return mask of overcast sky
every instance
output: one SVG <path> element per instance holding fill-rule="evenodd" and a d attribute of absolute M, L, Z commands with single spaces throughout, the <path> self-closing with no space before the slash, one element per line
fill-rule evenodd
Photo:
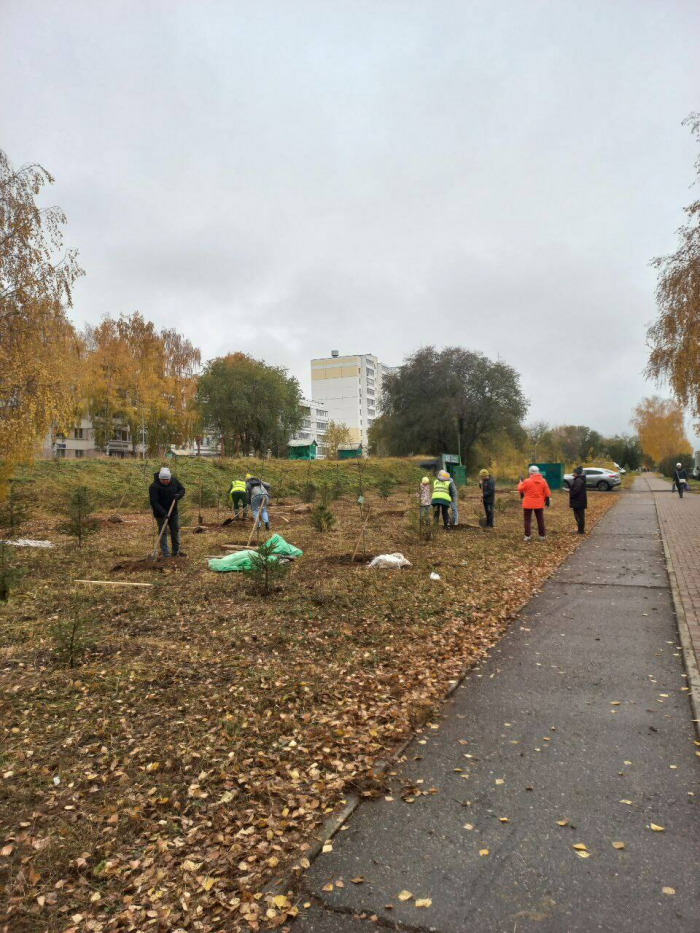
<path fill-rule="evenodd" d="M 695 0 L 330 0 L 226 0 L 82 0 L 0 0 L 0 144 L 15 165 L 38 160 L 57 177 L 50 197 L 68 216 L 67 243 L 78 247 L 86 275 L 76 287 L 76 323 L 138 310 L 161 326 L 176 327 L 202 348 L 205 359 L 238 349 L 287 367 L 310 390 L 309 359 L 331 353 L 371 352 L 392 365 L 423 344 L 459 344 L 504 359 L 519 370 L 531 407 L 528 420 L 588 424 L 604 432 L 628 431 L 631 408 L 654 388 L 644 382 L 645 328 L 655 315 L 652 258 L 673 248 L 684 205 L 690 202 L 695 146 L 681 119 L 700 106 L 700 4 Z"/>

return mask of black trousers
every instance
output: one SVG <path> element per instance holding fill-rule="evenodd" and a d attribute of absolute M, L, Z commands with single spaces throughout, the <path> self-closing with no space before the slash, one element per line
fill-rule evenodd
<path fill-rule="evenodd" d="M 577 524 L 578 534 L 585 534 L 585 518 L 586 510 L 574 508 L 573 511 L 574 517 Z"/>
<path fill-rule="evenodd" d="M 494 527 L 494 502 L 492 501 L 483 500 L 483 504 L 486 518 L 486 527 Z"/>
<path fill-rule="evenodd" d="M 443 522 L 446 529 L 449 525 L 449 503 L 433 503 L 435 523 L 439 523 L 440 514 L 442 513 Z"/>

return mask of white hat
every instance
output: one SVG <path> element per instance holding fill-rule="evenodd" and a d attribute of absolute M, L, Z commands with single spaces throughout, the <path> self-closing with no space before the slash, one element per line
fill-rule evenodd
<path fill-rule="evenodd" d="M 540 471 L 538 466 L 533 464 L 529 468 L 529 473 L 532 474 L 539 474 Z"/>
<path fill-rule="evenodd" d="M 169 468 L 165 467 L 161 467 L 159 474 L 159 479 L 171 479 L 171 472 Z"/>
<path fill-rule="evenodd" d="M 682 467 L 682 464 L 680 462 L 676 464 L 677 469 Z"/>

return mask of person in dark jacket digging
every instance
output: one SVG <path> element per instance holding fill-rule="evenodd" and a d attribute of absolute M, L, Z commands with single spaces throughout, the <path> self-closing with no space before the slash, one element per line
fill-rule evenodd
<path fill-rule="evenodd" d="M 677 490 L 680 498 L 683 498 L 683 494 L 687 480 L 687 471 L 683 468 L 681 463 L 677 463 L 673 475 L 672 492 L 674 485 Z"/>
<path fill-rule="evenodd" d="M 488 470 L 482 469 L 479 473 L 481 490 L 483 503 L 486 519 L 486 528 L 494 528 L 495 486 L 495 481 Z"/>
<path fill-rule="evenodd" d="M 185 496 L 185 487 L 171 473 L 170 468 L 162 467 L 159 472 L 154 473 L 154 480 L 149 489 L 149 501 L 160 532 L 167 517 L 171 504 L 175 503 L 168 522 L 168 526 L 172 545 L 172 557 L 183 557 L 187 556 L 180 550 L 180 528 L 177 502 Z M 160 544 L 162 556 L 168 558 L 170 554 L 168 543 L 168 530 L 160 537 Z"/>
<path fill-rule="evenodd" d="M 577 466 L 573 472 L 573 479 L 569 491 L 569 503 L 570 507 L 573 511 L 577 526 L 577 533 L 581 535 L 585 535 L 585 514 L 587 507 L 587 497 L 586 480 L 581 466 Z"/>

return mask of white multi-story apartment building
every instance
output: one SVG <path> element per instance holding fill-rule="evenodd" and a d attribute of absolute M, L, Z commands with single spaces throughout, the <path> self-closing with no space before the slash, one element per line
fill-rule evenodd
<path fill-rule="evenodd" d="M 317 455 L 319 459 L 325 458 L 325 434 L 328 426 L 329 416 L 327 408 L 321 403 L 312 399 L 302 399 L 299 404 L 303 417 L 302 425 L 296 433 L 292 436 L 292 440 L 304 440 L 310 443 L 315 440 L 318 446 Z"/>
<path fill-rule="evenodd" d="M 395 369 L 383 364 L 373 354 L 364 354 L 341 357 L 338 351 L 332 351 L 331 357 L 311 360 L 311 373 L 312 396 L 325 406 L 330 420 L 347 425 L 353 443 L 361 443 L 366 451 L 368 443 L 368 430 L 379 413 L 379 402 L 384 377 Z"/>

